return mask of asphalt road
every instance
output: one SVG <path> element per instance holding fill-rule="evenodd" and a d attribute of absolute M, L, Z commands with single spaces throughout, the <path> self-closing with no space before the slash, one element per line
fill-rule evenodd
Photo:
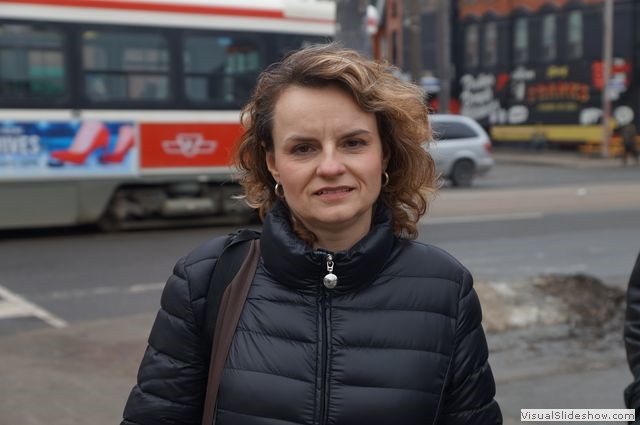
<path fill-rule="evenodd" d="M 488 281 L 503 281 L 508 282 L 525 279 L 541 274 L 561 273 L 565 274 L 582 273 L 597 277 L 608 284 L 622 286 L 628 282 L 629 274 L 640 246 L 640 209 L 626 209 L 613 211 L 562 213 L 544 213 L 533 217 L 525 216 L 512 220 L 466 222 L 451 224 L 425 225 L 420 239 L 444 248 L 462 261 L 472 272 L 477 279 Z"/>
<path fill-rule="evenodd" d="M 13 239 L 0 242 L 0 286 L 68 322 L 85 321 L 157 310 L 160 291 L 176 260 L 195 246 L 211 237 L 230 232 L 232 228 L 149 231 L 107 235 L 94 233 L 51 236 L 42 238 Z M 421 230 L 420 240 L 437 245 L 449 251 L 471 270 L 477 280 L 506 282 L 523 279 L 542 273 L 585 273 L 598 277 L 607 283 L 620 286 L 625 283 L 640 245 L 640 207 L 613 211 L 548 213 L 532 216 L 513 215 L 509 218 L 499 218 L 494 215 L 463 216 L 460 222 L 436 222 L 430 225 L 428 218 Z M 33 316 L 0 319 L 0 334 L 47 326 L 43 321 Z"/>

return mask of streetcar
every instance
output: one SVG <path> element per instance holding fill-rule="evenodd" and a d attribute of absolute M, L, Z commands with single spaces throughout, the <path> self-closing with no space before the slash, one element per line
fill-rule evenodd
<path fill-rule="evenodd" d="M 259 73 L 288 52 L 308 44 L 326 42 L 333 37 L 335 28 L 335 3 L 327 2 L 283 0 L 0 0 L 0 229 L 94 224 L 110 230 L 172 220 L 188 223 L 213 221 L 221 217 L 251 217 L 251 210 L 232 196 L 238 192 L 230 162 L 233 146 L 242 131 L 239 123 L 240 109 L 249 97 Z"/>

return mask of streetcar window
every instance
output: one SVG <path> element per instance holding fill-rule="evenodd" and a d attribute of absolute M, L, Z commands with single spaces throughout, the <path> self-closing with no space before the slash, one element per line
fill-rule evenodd
<path fill-rule="evenodd" d="M 440 142 L 455 139 L 472 138 L 478 136 L 473 129 L 465 124 L 456 122 L 437 121 L 432 121 L 431 124 L 433 133 L 435 134 Z"/>
<path fill-rule="evenodd" d="M 276 56 L 275 60 L 280 60 L 285 56 L 295 50 L 315 44 L 324 44 L 331 41 L 329 37 L 286 34 L 274 34 L 271 36 L 275 38 Z"/>
<path fill-rule="evenodd" d="M 556 15 L 549 14 L 544 16 L 542 23 L 542 59 L 547 62 L 551 62 L 555 60 L 557 55 L 556 32 Z"/>
<path fill-rule="evenodd" d="M 497 61 L 497 26 L 496 22 L 489 22 L 485 24 L 484 31 L 484 55 L 483 60 L 485 66 L 494 66 Z"/>
<path fill-rule="evenodd" d="M 64 37 L 62 33 L 51 29 L 34 25 L 10 24 L 0 24 L 0 96 L 4 99 L 27 99 L 58 98 L 67 91 L 65 74 Z"/>
<path fill-rule="evenodd" d="M 136 32 L 129 30 L 89 30 L 82 33 L 82 57 L 85 94 L 92 102 L 134 101 L 165 101 L 170 99 L 169 80 L 169 50 L 166 38 L 158 34 Z"/>
<path fill-rule="evenodd" d="M 230 106 L 243 104 L 247 101 L 254 86 L 259 73 L 266 65 L 260 47 L 260 41 L 249 36 L 227 35 L 222 36 L 212 35 L 189 35 L 185 37 L 183 58 L 185 74 L 185 92 L 188 100 L 195 102 L 211 102 L 225 104 Z"/>
<path fill-rule="evenodd" d="M 568 50 L 568 55 L 569 59 L 580 59 L 583 55 L 583 16 L 581 11 L 572 11 L 568 17 L 568 30 L 567 34 Z"/>
<path fill-rule="evenodd" d="M 465 43 L 465 63 L 468 68 L 474 68 L 478 66 L 479 59 L 478 46 L 478 24 L 471 24 L 466 28 Z"/>
<path fill-rule="evenodd" d="M 514 48 L 514 60 L 517 64 L 521 64 L 527 62 L 529 58 L 529 35 L 528 22 L 527 18 L 519 18 L 515 21 Z"/>

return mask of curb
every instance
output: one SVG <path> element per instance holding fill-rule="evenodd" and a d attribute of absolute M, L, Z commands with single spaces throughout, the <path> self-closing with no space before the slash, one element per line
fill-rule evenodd
<path fill-rule="evenodd" d="M 525 153 L 512 153 L 498 152 L 494 151 L 492 154 L 497 163 L 548 166 L 575 168 L 623 168 L 619 158 L 592 158 L 576 156 L 567 156 L 550 153 L 541 153 L 537 154 Z"/>

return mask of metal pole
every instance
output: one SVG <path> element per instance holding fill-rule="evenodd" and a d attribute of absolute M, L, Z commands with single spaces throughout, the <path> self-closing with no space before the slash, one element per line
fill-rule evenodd
<path fill-rule="evenodd" d="M 411 77 L 415 83 L 419 83 L 423 73 L 422 64 L 421 46 L 422 42 L 421 37 L 421 27 L 420 23 L 421 17 L 421 13 L 420 0 L 409 0 L 409 16 L 408 20 L 409 30 L 409 61 Z"/>
<path fill-rule="evenodd" d="M 603 110 L 602 120 L 603 132 L 602 157 L 607 158 L 609 154 L 609 148 L 611 136 L 610 126 L 611 118 L 611 106 L 609 82 L 611 78 L 611 74 L 613 50 L 613 16 L 614 0 L 604 0 L 603 26 L 604 30 L 603 49 L 603 78 L 602 101 L 602 112 Z"/>
<path fill-rule="evenodd" d="M 451 73 L 451 19 L 450 6 L 451 2 L 448 0 L 440 0 L 438 6 L 437 41 L 436 45 L 437 57 L 437 73 L 440 85 L 440 90 L 438 94 L 439 113 L 450 113 Z"/>
<path fill-rule="evenodd" d="M 372 48 L 367 29 L 367 12 L 368 0 L 336 0 L 336 40 L 341 42 L 344 46 L 358 51 L 368 56 L 372 56 Z"/>

